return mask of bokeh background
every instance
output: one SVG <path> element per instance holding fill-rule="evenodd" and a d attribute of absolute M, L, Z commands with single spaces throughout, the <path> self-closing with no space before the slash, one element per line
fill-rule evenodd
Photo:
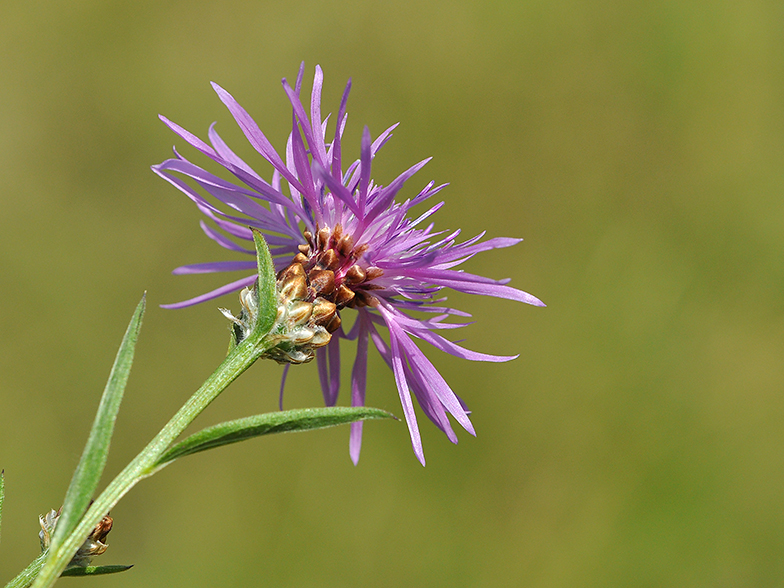
<path fill-rule="evenodd" d="M 428 181 L 450 182 L 438 227 L 525 238 L 524 244 L 472 259 L 467 269 L 501 278 L 544 299 L 547 309 L 453 294 L 449 301 L 473 313 L 477 323 L 462 333 L 471 349 L 521 356 L 507 365 L 470 364 L 435 352 L 429 355 L 472 409 L 478 438 L 463 433 L 454 447 L 432 426 L 422 426 L 428 467 L 416 463 L 403 423 L 369 422 L 358 468 L 348 458 L 348 428 L 261 439 L 183 460 L 135 488 L 112 512 L 115 522 L 103 564 L 137 564 L 127 574 L 88 582 L 120 586 L 464 586 L 468 587 L 773 586 L 784 584 L 784 47 L 782 2 L 633 1 L 232 2 L 8 1 L 0 9 L 0 235 L 0 467 L 5 468 L 7 492 L 0 549 L 0 580 L 6 581 L 38 553 L 37 515 L 61 504 L 126 323 L 144 289 L 150 302 L 105 476 L 117 474 L 219 362 L 227 346 L 227 327 L 215 306 L 237 307 L 234 296 L 179 312 L 157 308 L 221 285 L 221 276 L 174 277 L 173 266 L 228 258 L 198 230 L 199 214 L 184 196 L 149 172 L 176 145 L 195 157 L 156 117 L 161 112 L 203 137 L 211 121 L 238 152 L 259 163 L 208 84 L 213 79 L 234 93 L 279 149 L 284 146 L 291 115 L 279 80 L 307 62 L 307 89 L 316 63 L 325 69 L 324 111 L 335 111 L 346 79 L 353 76 L 347 147 L 356 156 L 363 124 L 376 134 L 394 122 L 403 122 L 374 163 L 374 176 L 384 184 L 420 158 L 435 158 L 407 187 L 410 194 Z M 280 366 L 255 365 L 200 417 L 197 426 L 276 409 Z M 286 407 L 320 405 L 316 368 L 312 365 L 291 370 Z M 392 376 L 373 355 L 368 403 L 401 414 Z"/>

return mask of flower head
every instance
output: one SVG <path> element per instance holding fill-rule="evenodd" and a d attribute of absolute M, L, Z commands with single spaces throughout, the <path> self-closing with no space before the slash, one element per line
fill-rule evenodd
<path fill-rule="evenodd" d="M 189 144 L 233 174 L 239 183 L 228 182 L 192 163 L 175 151 L 175 157 L 153 167 L 153 171 L 185 193 L 220 231 L 201 221 L 203 231 L 225 249 L 253 255 L 254 250 L 238 245 L 231 237 L 252 242 L 250 226 L 264 233 L 279 272 L 279 281 L 288 276 L 304 276 L 304 289 L 296 298 L 312 303 L 318 299 L 332 303 L 337 312 L 326 327 L 333 338 L 316 352 L 322 389 L 326 405 L 335 405 L 339 388 L 341 339 L 358 341 L 351 379 L 351 403 L 355 406 L 365 405 L 368 345 L 371 341 L 393 372 L 415 453 L 424 465 L 424 457 L 412 396 L 416 398 L 424 414 L 456 444 L 457 439 L 446 413 L 471 434 L 475 434 L 465 406 L 413 340 L 417 338 L 451 355 L 477 361 L 507 361 L 515 357 L 488 355 L 468 350 L 440 335 L 441 330 L 458 328 L 465 324 L 444 322 L 449 317 L 471 315 L 442 305 L 441 289 L 448 288 L 465 293 L 501 297 L 543 307 L 537 298 L 498 281 L 454 269 L 477 253 L 518 243 L 520 239 L 496 238 L 482 241 L 483 234 L 458 243 L 459 232 L 437 232 L 429 219 L 444 204 L 439 202 L 414 218 L 411 211 L 445 187 L 430 182 L 415 197 L 399 202 L 395 198 L 405 183 L 430 160 L 414 164 L 385 187 L 371 179 L 371 162 L 397 125 L 393 125 L 373 140 L 367 126 L 362 135 L 359 158 L 344 166 L 342 139 L 347 119 L 346 107 L 351 81 L 345 88 L 332 134 L 321 114 L 322 70 L 317 65 L 308 113 L 300 97 L 304 64 L 293 88 L 283 79 L 283 87 L 293 108 L 293 126 L 282 158 L 246 111 L 224 89 L 212 83 L 220 99 L 226 105 L 252 146 L 274 169 L 268 183 L 226 145 L 211 125 L 208 144 L 162 116 L 163 122 Z M 173 273 L 186 274 L 254 269 L 255 260 L 205 263 L 178 267 Z M 251 285 L 257 277 L 253 274 L 192 299 L 166 306 L 173 308 L 187 307 Z M 361 446 L 362 422 L 352 424 L 349 455 L 356 464 Z M 341 325 L 341 316 L 349 310 L 356 311 L 356 320 L 347 332 Z M 388 339 L 383 338 L 379 328 L 387 329 Z"/>

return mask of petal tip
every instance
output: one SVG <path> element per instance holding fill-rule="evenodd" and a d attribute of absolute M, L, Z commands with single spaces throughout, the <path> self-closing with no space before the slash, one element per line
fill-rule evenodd
<path fill-rule="evenodd" d="M 179 303 L 171 303 L 167 304 L 160 304 L 159 307 L 165 309 L 176 309 L 183 308 L 183 306 Z"/>

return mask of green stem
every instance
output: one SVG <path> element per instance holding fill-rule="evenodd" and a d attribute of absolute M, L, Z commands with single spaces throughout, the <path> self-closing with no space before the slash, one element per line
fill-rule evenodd
<path fill-rule="evenodd" d="M 21 572 L 12 580 L 6 585 L 6 588 L 28 588 L 36 578 L 44 564 L 45 559 L 48 552 L 44 551 Z"/>
<path fill-rule="evenodd" d="M 75 529 L 48 558 L 42 570 L 40 565 L 34 566 L 39 560 L 43 563 L 43 555 L 34 561 L 18 578 L 29 571 L 33 576 L 40 571 L 32 588 L 47 588 L 52 586 L 94 527 L 111 508 L 139 481 L 151 475 L 166 465 L 157 465 L 158 460 L 185 429 L 222 391 L 268 349 L 270 345 L 262 335 L 250 335 L 248 339 L 234 347 L 217 369 L 137 457 L 113 480 L 93 503 Z M 14 584 L 16 578 L 5 588 L 17 588 L 28 584 Z"/>

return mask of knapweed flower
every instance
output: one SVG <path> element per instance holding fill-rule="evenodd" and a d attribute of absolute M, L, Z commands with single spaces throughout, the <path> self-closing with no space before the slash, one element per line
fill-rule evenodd
<path fill-rule="evenodd" d="M 328 344 L 317 350 L 318 368 L 325 404 L 335 405 L 339 388 L 341 339 L 357 341 L 351 381 L 351 405 L 364 406 L 369 340 L 393 371 L 415 454 L 424 466 L 424 456 L 411 393 L 424 413 L 454 443 L 458 442 L 446 413 L 475 436 L 467 408 L 416 344 L 417 339 L 451 355 L 475 361 L 507 361 L 515 357 L 491 355 L 470 351 L 438 333 L 466 325 L 444 321 L 451 316 L 465 317 L 469 314 L 443 305 L 442 289 L 447 288 L 466 293 L 505 298 L 543 307 L 543 303 L 533 296 L 506 285 L 509 280 L 495 280 L 454 269 L 477 253 L 518 243 L 521 239 L 495 238 L 482 241 L 484 234 L 458 243 L 459 230 L 448 233 L 435 231 L 430 219 L 444 203 L 435 204 L 414 218 L 410 211 L 440 192 L 445 185 L 428 184 L 415 196 L 399 203 L 395 198 L 405 183 L 430 160 L 415 164 L 385 186 L 371 179 L 371 162 L 397 125 L 392 126 L 373 139 L 365 126 L 358 159 L 344 166 L 342 138 L 347 119 L 346 105 L 351 83 L 346 84 L 333 131 L 328 133 L 328 118 L 321 117 L 322 70 L 317 65 L 308 111 L 300 98 L 304 64 L 293 88 L 283 79 L 283 87 L 293 108 L 293 126 L 282 158 L 248 113 L 222 88 L 213 82 L 213 87 L 253 147 L 274 168 L 269 183 L 231 150 L 211 126 L 208 133 L 209 144 L 162 116 L 163 122 L 189 144 L 231 173 L 239 183 L 229 182 L 188 161 L 175 150 L 175 157 L 153 167 L 155 172 L 187 195 L 215 226 L 200 222 L 207 236 L 229 250 L 254 256 L 254 251 L 229 238 L 252 241 L 251 226 L 264 233 L 281 279 L 291 273 L 305 278 L 308 300 L 325 299 L 334 304 L 338 313 L 327 329 L 333 334 Z M 175 275 L 255 269 L 255 260 L 203 263 L 176 268 Z M 167 307 L 180 309 L 250 286 L 257 277 L 253 273 L 215 290 Z M 352 424 L 349 455 L 356 464 L 360 454 L 362 422 Z M 352 328 L 344 330 L 340 318 L 350 309 L 357 312 Z M 386 328 L 387 338 L 383 337 L 379 327 Z"/>

